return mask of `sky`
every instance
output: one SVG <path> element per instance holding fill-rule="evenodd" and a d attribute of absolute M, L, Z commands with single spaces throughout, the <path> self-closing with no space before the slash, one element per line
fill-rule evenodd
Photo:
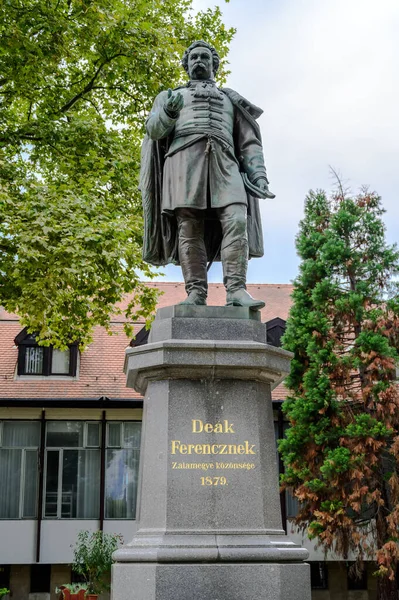
<path fill-rule="evenodd" d="M 289 283 L 296 277 L 299 262 L 295 249 L 295 239 L 307 192 L 311 189 L 331 190 L 335 187 L 329 166 L 337 171 L 345 184 L 355 193 L 364 183 L 382 196 L 389 244 L 399 241 L 399 0 L 256 0 L 232 0 L 228 3 L 220 1 L 193 0 L 196 11 L 220 5 L 225 25 L 238 28 L 228 57 L 231 71 L 227 84 L 264 110 L 259 122 L 261 128 L 270 188 L 276 195 L 275 200 L 261 200 L 265 253 L 263 258 L 249 261 L 248 283 Z M 167 266 L 163 281 L 182 281 L 180 267 Z M 209 281 L 222 281 L 221 264 L 214 264 L 209 273 Z"/>

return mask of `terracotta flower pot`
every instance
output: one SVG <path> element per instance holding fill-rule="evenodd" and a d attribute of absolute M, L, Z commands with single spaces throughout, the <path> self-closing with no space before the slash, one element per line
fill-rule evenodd
<path fill-rule="evenodd" d="M 87 593 L 85 597 L 86 599 L 87 600 L 97 600 L 98 598 L 98 594 Z"/>
<path fill-rule="evenodd" d="M 75 593 L 71 593 L 71 591 L 67 589 L 62 586 L 59 587 L 62 591 L 63 600 L 85 600 L 85 596 L 86 592 L 85 590 L 79 590 L 81 591 Z"/>
<path fill-rule="evenodd" d="M 62 593 L 61 596 L 63 599 L 64 600 L 71 600 L 71 592 L 67 589 L 63 587 L 65 586 L 60 586 L 59 590 L 60 589 Z"/>

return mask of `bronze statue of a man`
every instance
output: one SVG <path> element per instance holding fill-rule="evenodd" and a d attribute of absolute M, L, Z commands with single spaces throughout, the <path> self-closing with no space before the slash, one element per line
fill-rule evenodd
<path fill-rule="evenodd" d="M 190 77 L 187 85 L 159 93 L 146 123 L 147 134 L 143 143 L 140 182 L 145 216 L 144 259 L 154 265 L 181 264 L 187 295 L 184 304 L 205 305 L 207 296 L 207 261 L 222 260 L 223 280 L 227 293 L 227 305 L 245 306 L 255 310 L 263 307 L 265 302 L 254 300 L 246 290 L 246 278 L 248 257 L 263 256 L 263 243 L 258 198 L 274 198 L 268 187 L 259 127 L 256 122 L 262 111 L 237 93 L 227 88 L 219 89 L 215 84 L 214 77 L 219 65 L 219 57 L 215 49 L 204 41 L 195 41 L 185 52 L 181 63 Z"/>

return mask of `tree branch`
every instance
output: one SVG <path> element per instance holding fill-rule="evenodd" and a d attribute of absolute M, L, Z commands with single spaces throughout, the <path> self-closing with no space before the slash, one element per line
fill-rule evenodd
<path fill-rule="evenodd" d="M 32 134 L 24 134 L 17 132 L 14 133 L 8 136 L 0 136 L 0 142 L 3 142 L 8 143 L 14 141 L 11 138 L 16 135 L 19 139 L 19 140 L 24 139 L 31 141 L 41 141 L 44 139 L 41 137 L 39 137 Z"/>
<path fill-rule="evenodd" d="M 91 79 L 83 89 L 82 91 L 77 94 L 69 101 L 65 105 L 61 107 L 60 112 L 66 112 L 81 98 L 87 93 L 92 90 L 95 82 L 101 71 L 105 65 L 110 63 L 111 61 L 120 56 L 127 56 L 123 53 L 119 53 L 106 60 L 101 63 Z"/>
<path fill-rule="evenodd" d="M 330 165 L 329 166 L 330 170 L 334 176 L 336 180 L 340 193 L 342 200 L 346 197 L 346 192 L 343 187 L 340 176 L 338 174 L 336 170 Z"/>
<path fill-rule="evenodd" d="M 103 116 L 100 111 L 96 105 L 90 98 L 84 98 L 86 97 L 82 98 L 84 101 L 88 102 L 94 107 L 97 112 L 101 117 Z M 96 88 L 91 88 L 94 89 Z"/>
<path fill-rule="evenodd" d="M 123 87 L 119 85 L 112 85 L 110 86 L 93 86 L 92 90 L 93 89 L 114 90 L 119 90 L 131 98 L 136 101 L 137 99 L 134 95 L 129 92 Z"/>

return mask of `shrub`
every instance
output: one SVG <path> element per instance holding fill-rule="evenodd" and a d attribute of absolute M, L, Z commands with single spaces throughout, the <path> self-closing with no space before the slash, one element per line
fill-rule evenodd
<path fill-rule="evenodd" d="M 116 550 L 123 540 L 121 535 L 105 533 L 101 531 L 89 532 L 91 531 L 79 531 L 77 542 L 74 548 L 74 561 L 71 568 L 77 573 L 83 576 L 86 582 L 88 593 L 99 594 L 110 589 L 109 581 L 109 577 L 113 561 L 112 554 Z"/>

